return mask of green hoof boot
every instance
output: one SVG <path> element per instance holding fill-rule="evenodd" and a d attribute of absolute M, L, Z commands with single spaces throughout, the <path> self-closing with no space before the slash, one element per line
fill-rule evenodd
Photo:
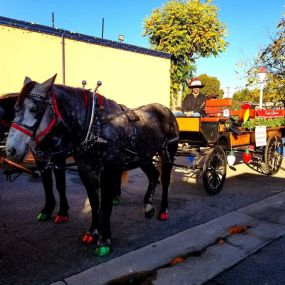
<path fill-rule="evenodd" d="M 50 215 L 40 212 L 37 216 L 37 220 L 40 221 L 45 221 L 49 220 L 50 216 Z"/>
<path fill-rule="evenodd" d="M 95 255 L 98 256 L 102 257 L 110 254 L 111 250 L 111 243 L 110 239 L 105 239 L 107 240 L 99 240 L 98 243 L 97 247 L 95 251 Z"/>
<path fill-rule="evenodd" d="M 110 254 L 111 249 L 110 246 L 106 245 L 101 246 L 103 245 L 99 246 L 98 246 L 95 251 L 95 255 L 98 256 L 102 257 Z"/>

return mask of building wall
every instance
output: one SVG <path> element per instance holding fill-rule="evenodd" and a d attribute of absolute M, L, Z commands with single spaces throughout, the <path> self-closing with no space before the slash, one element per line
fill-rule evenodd
<path fill-rule="evenodd" d="M 170 78 L 169 72 L 170 68 L 170 58 L 141 53 L 72 39 L 67 37 L 64 40 L 65 77 L 63 73 L 63 52 L 62 37 L 57 35 L 48 34 L 21 28 L 8 26 L 0 24 L 0 36 L 1 40 L 0 51 L 1 72 L 0 75 L 0 95 L 21 90 L 25 76 L 29 76 L 33 80 L 42 82 L 57 73 L 56 83 L 62 84 L 65 78 L 65 84 L 70 86 L 81 87 L 82 79 L 87 81 L 86 88 L 93 89 L 99 79 L 103 84 L 99 90 L 101 94 L 118 102 L 126 105 L 130 107 L 136 107 L 144 104 L 156 102 L 169 106 Z"/>

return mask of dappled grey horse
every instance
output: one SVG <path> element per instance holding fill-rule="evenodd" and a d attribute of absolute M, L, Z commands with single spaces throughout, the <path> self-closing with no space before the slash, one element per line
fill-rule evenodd
<path fill-rule="evenodd" d="M 101 95 L 87 90 L 54 84 L 55 76 L 41 84 L 28 79 L 19 95 L 15 109 L 15 117 L 8 135 L 6 149 L 8 157 L 17 161 L 22 160 L 28 149 L 42 142 L 56 133 L 60 133 L 64 146 L 61 151 L 56 150 L 53 145 L 47 145 L 45 151 L 52 157 L 60 153 L 72 153 L 78 167 L 78 172 L 87 192 L 92 211 L 92 224 L 84 237 L 85 241 L 90 236 L 99 241 L 96 251 L 97 255 L 104 255 L 109 253 L 111 246 L 111 235 L 110 220 L 112 209 L 112 200 L 115 184 L 123 171 L 140 167 L 147 175 L 149 183 L 144 200 L 146 216 L 153 215 L 152 201 L 155 188 L 158 182 L 159 172 L 154 163 L 154 157 L 159 157 L 162 198 L 158 218 L 162 220 L 168 219 L 168 191 L 172 166 L 177 149 L 178 141 L 178 127 L 175 117 L 168 108 L 160 104 L 153 104 L 145 105 L 135 109 L 128 109 Z"/>

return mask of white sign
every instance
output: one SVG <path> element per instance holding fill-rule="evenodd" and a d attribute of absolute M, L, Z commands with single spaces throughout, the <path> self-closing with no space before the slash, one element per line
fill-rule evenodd
<path fill-rule="evenodd" d="M 229 117 L 230 116 L 230 112 L 229 109 L 224 109 L 223 112 L 223 116 L 225 117 Z"/>
<path fill-rule="evenodd" d="M 256 126 L 255 129 L 255 143 L 257 147 L 261 146 L 265 146 L 266 144 L 266 126 Z"/>

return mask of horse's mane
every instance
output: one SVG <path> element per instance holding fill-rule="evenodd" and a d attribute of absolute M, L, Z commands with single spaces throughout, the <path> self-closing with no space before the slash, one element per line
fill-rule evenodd
<path fill-rule="evenodd" d="M 64 91 L 68 93 L 71 91 L 75 92 L 74 91 L 82 93 L 83 90 L 85 90 L 79 87 L 74 87 L 61 84 L 54 84 L 54 87 L 58 87 L 58 88 L 63 90 Z"/>

